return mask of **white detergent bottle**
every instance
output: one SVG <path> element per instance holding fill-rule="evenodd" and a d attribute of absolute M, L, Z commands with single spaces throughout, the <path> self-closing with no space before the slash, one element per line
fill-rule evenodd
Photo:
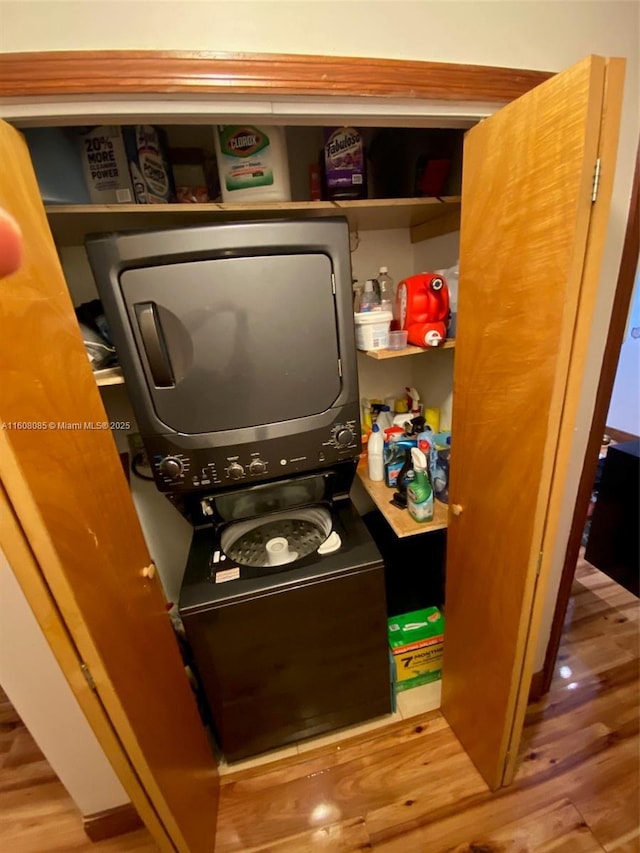
<path fill-rule="evenodd" d="M 216 154 L 223 202 L 291 201 L 291 195 L 285 132 L 283 127 L 259 127 L 247 124 L 238 126 L 228 125 L 218 126 L 214 131 Z"/>
<path fill-rule="evenodd" d="M 368 457 L 368 471 L 370 480 L 375 481 L 382 481 L 384 478 L 384 465 L 383 456 L 384 440 L 383 435 L 377 423 L 374 423 L 367 447 Z"/>

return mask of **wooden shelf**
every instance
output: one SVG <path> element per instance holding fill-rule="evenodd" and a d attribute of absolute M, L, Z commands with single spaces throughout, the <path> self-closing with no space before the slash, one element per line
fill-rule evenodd
<path fill-rule="evenodd" d="M 265 218 L 274 218 L 291 215 L 309 218 L 343 215 L 348 219 L 350 230 L 375 230 L 409 228 L 414 242 L 454 231 L 460 228 L 460 196 L 455 196 L 442 199 L 424 198 L 342 201 L 277 202 L 257 204 L 210 203 L 206 204 L 163 204 L 141 205 L 134 204 L 92 205 L 46 205 L 46 210 L 53 235 L 58 245 L 82 245 L 87 234 L 114 231 L 138 230 L 202 224 L 245 219 L 255 215 Z"/>
<path fill-rule="evenodd" d="M 401 510 L 390 503 L 394 490 L 386 486 L 384 482 L 370 481 L 367 470 L 366 456 L 360 462 L 357 469 L 358 476 L 364 487 L 395 533 L 400 538 L 411 536 L 447 528 L 448 512 L 448 506 L 434 499 L 434 519 L 430 522 L 418 523 L 411 518 L 407 510 Z"/>
<path fill-rule="evenodd" d="M 101 387 L 123 384 L 125 382 L 120 366 L 94 371 L 94 376 L 96 380 L 96 384 Z"/>
<path fill-rule="evenodd" d="M 385 349 L 370 351 L 359 351 L 372 358 L 378 360 L 383 360 L 400 357 L 409 356 L 446 349 L 454 348 L 456 343 L 454 339 L 448 339 L 441 345 L 437 347 L 419 347 L 409 345 L 403 349 L 399 350 L 391 350 Z"/>

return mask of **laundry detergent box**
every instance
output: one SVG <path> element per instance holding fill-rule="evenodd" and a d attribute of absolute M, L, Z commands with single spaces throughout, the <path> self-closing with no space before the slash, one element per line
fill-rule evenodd
<path fill-rule="evenodd" d="M 120 127 L 114 126 L 99 126 L 81 130 L 79 139 L 84 176 L 92 203 L 110 204 L 119 203 L 134 203 L 134 197 L 125 148 Z"/>
<path fill-rule="evenodd" d="M 444 632 L 444 616 L 437 607 L 431 607 L 388 618 L 388 640 L 394 663 L 392 670 L 394 682 L 394 691 L 398 692 L 441 679 Z"/>
<path fill-rule="evenodd" d="M 124 127 L 122 132 L 136 201 L 141 204 L 166 203 L 175 201 L 175 190 L 172 170 L 169 163 L 166 137 L 162 129 L 151 126 L 142 125 Z"/>

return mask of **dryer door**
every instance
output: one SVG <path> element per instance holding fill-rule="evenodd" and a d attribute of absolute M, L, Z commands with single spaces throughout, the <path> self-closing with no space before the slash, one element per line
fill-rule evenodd
<path fill-rule="evenodd" d="M 170 429 L 184 434 L 205 433 L 256 426 L 322 413 L 331 407 L 340 393 L 339 350 L 330 258 L 318 253 L 217 259 L 128 270 L 121 274 L 120 284 L 152 404 L 157 417 Z"/>

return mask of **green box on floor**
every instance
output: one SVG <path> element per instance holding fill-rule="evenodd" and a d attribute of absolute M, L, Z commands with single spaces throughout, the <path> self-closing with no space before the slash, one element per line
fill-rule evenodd
<path fill-rule="evenodd" d="M 437 607 L 432 607 L 388 618 L 388 640 L 394 664 L 392 669 L 394 690 L 395 693 L 440 679 L 442 674 L 442 659 L 444 635 L 444 616 Z"/>

